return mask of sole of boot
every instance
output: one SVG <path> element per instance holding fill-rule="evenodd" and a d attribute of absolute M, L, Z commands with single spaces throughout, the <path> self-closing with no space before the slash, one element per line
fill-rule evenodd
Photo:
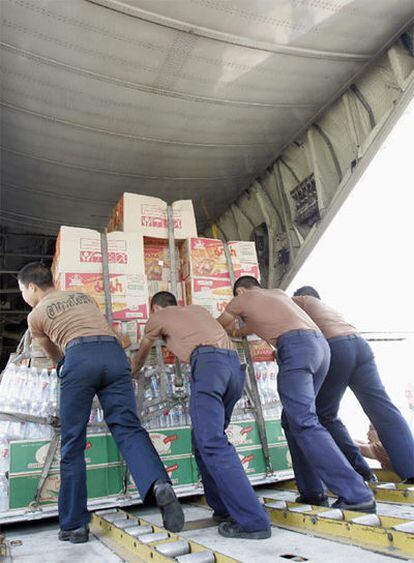
<path fill-rule="evenodd" d="M 170 531 L 176 533 L 182 530 L 184 526 L 184 512 L 171 486 L 169 485 L 159 485 L 155 495 L 156 503 L 162 514 L 163 522 L 163 526 Z"/>
<path fill-rule="evenodd" d="M 226 531 L 219 528 L 218 533 L 223 536 L 227 538 L 242 539 L 261 540 L 270 538 L 272 534 L 271 529 L 261 531 L 253 532 L 243 532 L 241 531 L 233 533 L 227 533 Z"/>
<path fill-rule="evenodd" d="M 78 537 L 74 536 L 66 536 L 60 537 L 59 535 L 59 540 L 62 541 L 67 541 L 71 543 L 84 543 L 88 542 L 89 538 L 89 536 L 82 536 Z"/>
<path fill-rule="evenodd" d="M 329 507 L 329 502 L 328 498 L 324 499 L 325 500 L 309 499 L 301 499 L 298 496 L 295 500 L 296 503 L 307 504 L 316 506 Z"/>
<path fill-rule="evenodd" d="M 346 510 L 359 512 L 363 513 L 374 514 L 377 512 L 377 508 L 375 502 L 374 504 L 367 506 L 352 505 L 336 506 L 332 506 L 332 508 L 338 508 L 342 510 Z"/>

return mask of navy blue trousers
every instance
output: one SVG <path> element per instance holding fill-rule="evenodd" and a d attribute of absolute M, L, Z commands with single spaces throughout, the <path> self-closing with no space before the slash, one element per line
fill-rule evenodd
<path fill-rule="evenodd" d="M 129 362 L 117 339 L 111 341 L 85 342 L 68 349 L 60 376 L 61 380 L 61 397 L 60 401 L 61 419 L 61 484 L 59 494 L 59 516 L 61 529 L 68 530 L 76 528 L 89 522 L 90 518 L 87 508 L 86 468 L 84 454 L 86 443 L 86 431 L 94 394 L 98 396 L 103 409 L 105 420 L 125 461 L 136 484 L 143 502 L 152 496 L 152 485 L 158 479 L 168 480 L 168 475 L 146 431 L 142 426 L 137 415 Z"/>
<path fill-rule="evenodd" d="M 300 493 L 304 495 L 324 494 L 327 486 L 334 494 L 351 504 L 371 500 L 373 496 L 360 475 L 356 473 L 329 433 L 320 423 L 316 411 L 315 399 L 328 371 L 330 356 L 329 345 L 321 333 L 312 331 L 294 330 L 280 336 L 277 343 L 277 359 L 279 367 L 278 380 L 278 391 L 283 406 L 282 421 L 292 458 L 293 468 Z"/>
<path fill-rule="evenodd" d="M 328 430 L 344 454 L 356 470 L 363 476 L 370 475 L 372 471 L 356 446 L 338 415 L 341 400 L 348 386 L 352 390 L 367 416 L 377 431 L 380 439 L 389 456 L 394 469 L 402 479 L 414 477 L 414 440 L 408 424 L 399 411 L 392 403 L 381 381 L 371 347 L 363 338 L 356 334 L 333 338 L 328 341 L 331 351 L 331 362 L 328 374 L 319 392 L 317 399 L 317 411 L 320 421 Z"/>
<path fill-rule="evenodd" d="M 230 514 L 240 527 L 246 531 L 257 531 L 266 529 L 270 526 L 269 517 L 260 504 L 248 479 L 235 448 L 229 443 L 225 430 L 229 424 L 234 406 L 242 395 L 245 379 L 245 374 L 235 351 L 217 349 L 213 347 L 202 347 L 194 351 L 191 358 L 192 379 L 191 386 L 190 412 L 193 429 L 193 439 L 196 459 L 204 487 L 206 499 L 210 507 L 220 514 Z"/>

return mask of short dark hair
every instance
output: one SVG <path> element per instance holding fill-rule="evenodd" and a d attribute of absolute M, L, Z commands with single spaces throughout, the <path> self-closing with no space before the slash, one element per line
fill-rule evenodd
<path fill-rule="evenodd" d="M 320 296 L 318 292 L 311 286 L 304 286 L 294 291 L 294 296 L 311 296 L 320 299 Z"/>
<path fill-rule="evenodd" d="M 50 269 L 40 262 L 32 262 L 27 264 L 18 272 L 17 277 L 18 281 L 22 283 L 26 288 L 31 282 L 37 286 L 41 289 L 44 290 L 54 286 L 52 274 Z"/>
<path fill-rule="evenodd" d="M 167 291 L 162 291 L 155 293 L 151 300 L 151 310 L 153 310 L 154 306 L 157 305 L 161 306 L 163 308 L 170 306 L 177 306 L 177 300 L 175 296 L 171 293 Z"/>
<path fill-rule="evenodd" d="M 242 287 L 247 289 L 251 289 L 257 287 L 261 288 L 261 284 L 259 282 L 255 277 L 247 275 L 243 276 L 241 276 L 235 283 L 233 287 L 233 292 L 234 296 L 236 296 L 238 288 Z"/>

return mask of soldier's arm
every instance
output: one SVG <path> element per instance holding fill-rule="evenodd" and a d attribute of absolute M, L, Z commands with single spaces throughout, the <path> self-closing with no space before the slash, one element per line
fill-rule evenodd
<path fill-rule="evenodd" d="M 143 367 L 153 345 L 153 341 L 148 338 L 144 336 L 141 342 L 140 347 L 137 353 L 133 358 L 131 364 L 131 370 L 133 378 L 137 378 L 139 372 Z"/>
<path fill-rule="evenodd" d="M 63 356 L 63 355 L 60 349 L 45 335 L 37 335 L 35 338 L 36 340 L 45 352 L 48 357 L 49 357 L 56 365 Z"/>

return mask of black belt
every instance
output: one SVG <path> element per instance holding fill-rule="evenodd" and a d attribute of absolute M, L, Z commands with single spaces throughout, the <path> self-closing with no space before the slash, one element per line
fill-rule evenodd
<path fill-rule="evenodd" d="M 104 335 L 100 336 L 83 336 L 70 340 L 66 346 L 65 350 L 67 351 L 71 347 L 85 343 L 102 342 L 118 342 L 117 338 L 113 336 Z"/>
<path fill-rule="evenodd" d="M 199 353 L 208 353 L 213 351 L 216 352 L 230 356 L 236 354 L 237 358 L 238 357 L 237 352 L 234 350 L 218 348 L 210 345 L 199 345 L 193 350 L 190 356 L 190 361 L 192 361 L 195 355 Z"/>

